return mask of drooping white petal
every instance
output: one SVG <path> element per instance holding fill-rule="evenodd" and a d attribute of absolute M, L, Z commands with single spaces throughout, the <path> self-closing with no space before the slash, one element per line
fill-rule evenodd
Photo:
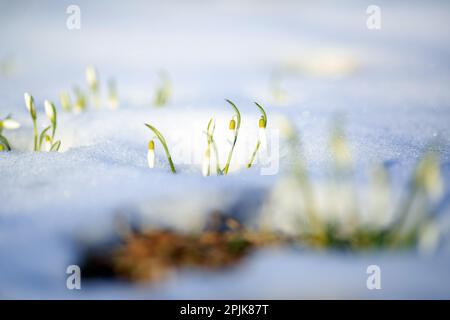
<path fill-rule="evenodd" d="M 149 149 L 147 155 L 148 164 L 149 168 L 154 168 L 155 166 L 155 151 L 151 149 Z"/>
<path fill-rule="evenodd" d="M 11 130 L 16 129 L 20 127 L 20 123 L 12 119 L 6 119 L 2 121 L 2 127 L 6 129 L 10 129 Z"/>
<path fill-rule="evenodd" d="M 267 149 L 267 139 L 266 128 L 260 127 L 258 132 L 259 138 L 259 140 L 261 144 L 261 148 Z"/>
<path fill-rule="evenodd" d="M 236 133 L 235 129 L 229 129 L 228 131 L 227 140 L 231 143 L 233 143 L 235 136 L 235 131 Z"/>

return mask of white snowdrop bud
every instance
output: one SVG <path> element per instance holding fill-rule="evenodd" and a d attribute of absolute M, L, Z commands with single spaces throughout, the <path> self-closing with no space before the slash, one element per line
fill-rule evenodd
<path fill-rule="evenodd" d="M 86 80 L 91 90 L 96 91 L 98 86 L 98 80 L 97 73 L 94 67 L 90 66 L 86 68 Z"/>
<path fill-rule="evenodd" d="M 25 93 L 24 96 L 26 107 L 33 119 L 37 118 L 36 117 L 36 112 L 34 103 L 34 99 L 29 93 Z"/>
<path fill-rule="evenodd" d="M 266 121 L 261 117 L 259 121 L 259 131 L 258 133 L 260 142 L 262 147 L 265 148 L 267 147 L 267 143 L 266 126 Z"/>
<path fill-rule="evenodd" d="M 147 156 L 148 164 L 149 168 L 154 168 L 155 164 L 155 145 L 153 140 L 150 140 L 148 144 L 148 151 Z"/>
<path fill-rule="evenodd" d="M 229 123 L 229 130 L 228 139 L 231 141 L 233 141 L 235 137 L 236 131 L 236 121 L 233 119 L 231 119 Z"/>
<path fill-rule="evenodd" d="M 202 168 L 202 172 L 203 176 L 207 176 L 210 175 L 210 148 L 207 148 L 204 155 L 203 159 Z"/>
<path fill-rule="evenodd" d="M 0 122 L 0 127 L 11 130 L 16 129 L 20 127 L 20 123 L 12 119 L 6 119 Z"/>
<path fill-rule="evenodd" d="M 54 123 L 56 119 L 56 110 L 54 104 L 50 102 L 47 100 L 45 100 L 44 105 L 45 107 L 45 111 L 47 116 L 52 123 Z"/>
<path fill-rule="evenodd" d="M 426 154 L 422 160 L 419 164 L 416 171 L 415 184 L 423 188 L 432 199 L 438 199 L 442 195 L 443 191 L 443 184 L 440 169 L 439 162 L 436 155 L 430 152 L 431 153 Z"/>

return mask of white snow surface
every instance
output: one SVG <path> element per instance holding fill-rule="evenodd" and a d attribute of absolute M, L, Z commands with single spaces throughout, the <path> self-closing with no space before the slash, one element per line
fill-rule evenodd
<path fill-rule="evenodd" d="M 282 151 L 279 174 L 260 175 L 260 165 L 248 170 L 242 169 L 256 140 L 259 114 L 252 101 L 258 101 L 267 108 L 270 130 L 278 130 L 276 118 L 283 116 L 291 119 L 302 138 L 304 153 L 314 177 L 320 178 L 330 161 L 327 145 L 331 124 L 337 114 L 345 119 L 345 131 L 355 159 L 358 180 L 363 190 L 367 170 L 377 163 L 387 163 L 399 194 L 418 158 L 430 142 L 438 140 L 446 193 L 442 207 L 449 202 L 448 184 L 450 173 L 450 3 L 443 1 L 378 1 L 382 14 L 382 29 L 375 31 L 366 29 L 366 9 L 371 1 L 246 1 L 154 1 L 77 1 L 82 13 L 81 30 L 71 31 L 66 28 L 66 9 L 71 1 L 0 1 L 0 61 L 13 61 L 12 74 L 0 74 L 0 118 L 10 113 L 23 125 L 16 131 L 3 131 L 15 150 L 0 153 L 0 298 L 113 298 L 196 298 L 289 298 L 450 298 L 450 250 L 448 237 L 444 236 L 437 253 L 423 256 L 414 251 L 399 252 L 385 251 L 364 253 L 318 252 L 302 248 L 269 249 L 258 251 L 238 266 L 225 272 L 182 271 L 161 284 L 149 286 L 102 282 L 82 282 L 82 290 L 66 290 L 66 266 L 79 262 L 77 241 L 103 241 L 111 232 L 117 213 L 137 214 L 147 225 L 162 225 L 184 230 L 200 228 L 206 215 L 217 209 L 238 214 L 249 224 L 257 220 L 264 199 L 280 178 L 287 160 Z M 103 85 L 110 76 L 117 80 L 121 106 L 116 110 L 94 109 L 78 114 L 62 112 L 58 100 L 59 91 L 84 82 L 84 67 L 95 64 Z M 224 98 L 232 99 L 242 111 L 242 130 L 231 172 L 227 177 L 201 177 L 201 163 L 206 143 L 204 131 L 210 117 L 215 116 L 222 160 L 228 146 L 224 138 L 232 112 Z M 24 92 L 31 92 L 37 101 L 39 129 L 47 125 L 43 105 L 44 98 L 58 102 L 57 138 L 63 142 L 60 153 L 32 152 L 32 124 L 23 101 Z M 147 144 L 152 135 L 143 123 L 151 123 L 164 133 L 179 173 L 172 175 L 161 148 L 157 146 L 157 167 L 151 171 L 146 163 Z M 173 95 L 169 105 L 159 109 L 151 106 L 159 70 L 167 70 L 172 81 Z M 298 70 L 286 72 L 280 83 L 289 96 L 284 106 L 271 101 L 269 92 L 271 73 L 296 65 Z M 382 290 L 368 290 L 366 268 L 374 263 L 382 269 Z M 337 62 L 323 66 L 325 72 L 300 68 L 321 58 Z M 441 213 L 442 221 L 448 221 L 449 210 L 444 208 Z"/>

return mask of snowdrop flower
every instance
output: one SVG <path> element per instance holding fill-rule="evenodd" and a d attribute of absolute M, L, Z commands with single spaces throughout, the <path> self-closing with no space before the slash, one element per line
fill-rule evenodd
<path fill-rule="evenodd" d="M 110 106 L 112 109 L 116 109 L 118 107 L 119 103 L 118 97 L 117 90 L 116 82 L 112 79 L 111 78 L 108 82 L 108 95 Z"/>
<path fill-rule="evenodd" d="M 211 158 L 210 153 L 210 148 L 208 147 L 205 152 L 203 159 L 202 168 L 202 172 L 203 176 L 209 176 L 210 174 L 210 162 Z"/>
<path fill-rule="evenodd" d="M 52 123 L 54 123 L 56 119 L 56 110 L 54 104 L 50 102 L 47 100 L 45 100 L 44 105 L 45 107 L 45 111 L 47 116 Z"/>
<path fill-rule="evenodd" d="M 20 127 L 20 124 L 16 121 L 12 119 L 11 119 L 9 115 L 6 119 L 0 120 L 0 151 L 10 151 L 11 147 L 6 137 L 5 138 L 2 134 L 3 129 L 10 129 L 8 130 L 16 129 Z"/>
<path fill-rule="evenodd" d="M 228 154 L 227 161 L 223 170 L 222 171 L 223 174 L 227 176 L 229 169 L 233 153 L 237 140 L 241 122 L 241 116 L 239 110 L 233 102 L 227 99 L 226 98 L 227 103 L 232 107 L 235 113 L 235 114 L 230 121 L 229 126 L 229 132 L 233 134 L 233 136 L 230 142 L 231 146 L 230 150 Z"/>
<path fill-rule="evenodd" d="M 86 80 L 91 90 L 95 92 L 98 88 L 98 80 L 97 73 L 94 67 L 90 66 L 86 68 Z"/>
<path fill-rule="evenodd" d="M 163 148 L 167 158 L 171 170 L 174 175 L 176 171 L 176 170 L 169 151 L 166 140 L 159 130 L 158 130 L 153 126 L 147 123 L 144 125 L 149 128 L 160 142 Z M 149 166 L 150 168 L 154 167 L 154 143 L 152 139 L 149 143 L 148 148 L 148 158 Z"/>
<path fill-rule="evenodd" d="M 25 103 L 26 107 L 29 112 L 32 119 L 33 124 L 34 136 L 34 151 L 38 151 L 38 132 L 36 120 L 37 116 L 36 115 L 36 110 L 34 102 L 34 98 L 29 93 L 25 93 L 24 95 Z"/>
<path fill-rule="evenodd" d="M 443 184 L 440 169 L 439 162 L 435 154 L 430 152 L 431 153 L 426 154 L 422 160 L 419 164 L 415 176 L 415 184 L 418 186 L 423 188 L 432 199 L 438 199 L 442 195 L 443 189 Z"/>
<path fill-rule="evenodd" d="M 30 114 L 33 120 L 34 119 L 35 121 L 36 117 L 36 111 L 34 103 L 34 99 L 29 93 L 25 93 L 24 95 L 25 103 L 26 107 Z"/>
<path fill-rule="evenodd" d="M 257 143 L 255 149 L 252 154 L 251 158 L 247 165 L 247 168 L 251 168 L 252 165 L 255 159 L 257 153 L 261 145 L 263 149 L 267 149 L 266 125 L 267 127 L 267 115 L 264 109 L 261 105 L 256 102 L 255 103 L 256 107 L 257 106 L 261 113 L 261 118 L 259 119 L 258 126 L 258 138 Z"/>
<path fill-rule="evenodd" d="M 45 111 L 47 116 L 51 122 L 51 127 L 52 131 L 51 138 L 51 142 L 53 145 L 53 142 L 56 130 L 57 125 L 56 120 L 57 116 L 56 111 L 56 109 L 53 103 L 47 100 L 46 99 L 44 103 L 45 109 Z"/>
<path fill-rule="evenodd" d="M 440 231 L 438 225 L 434 222 L 430 222 L 423 227 L 421 231 L 419 236 L 418 247 L 419 251 L 423 254 L 429 254 L 434 253 L 437 248 L 439 244 L 440 238 Z"/>
<path fill-rule="evenodd" d="M 63 91 L 60 94 L 60 101 L 61 105 L 64 110 L 68 111 L 72 109 L 72 105 L 69 94 L 67 92 Z"/>
<path fill-rule="evenodd" d="M 75 86 L 74 89 L 75 98 L 74 109 L 75 112 L 78 113 L 84 110 L 87 106 L 87 98 L 84 92 L 77 86 Z"/>
<path fill-rule="evenodd" d="M 154 105 L 157 107 L 161 107 L 166 105 L 169 101 L 171 94 L 172 91 L 171 84 L 168 74 L 166 72 L 162 72 L 159 74 L 160 78 L 160 82 L 161 82 L 159 86 L 156 90 L 154 100 Z"/>
<path fill-rule="evenodd" d="M 148 144 L 148 149 L 147 156 L 148 164 L 149 168 L 154 168 L 155 164 L 155 147 L 154 140 L 150 140 Z"/>
<path fill-rule="evenodd" d="M 258 134 L 259 136 L 259 141 L 261 142 L 261 146 L 266 149 L 267 145 L 266 126 L 266 122 L 264 118 L 262 116 L 259 121 L 259 130 Z"/>
<path fill-rule="evenodd" d="M 86 80 L 90 90 L 91 96 L 91 100 L 94 106 L 98 108 L 102 105 L 101 104 L 99 92 L 99 83 L 98 76 L 97 72 L 95 68 L 91 66 L 89 66 L 86 70 Z"/>
<path fill-rule="evenodd" d="M 330 146 L 334 157 L 337 164 L 340 168 L 348 168 L 351 164 L 352 160 L 350 150 L 345 139 L 342 134 L 340 129 L 335 129 L 332 135 L 331 140 Z"/>
<path fill-rule="evenodd" d="M 7 129 L 12 130 L 16 129 L 20 127 L 20 123 L 12 119 L 8 118 L 1 121 L 0 122 L 0 129 Z"/>
<path fill-rule="evenodd" d="M 229 128 L 228 139 L 232 143 L 235 137 L 236 131 L 236 122 L 234 118 L 234 117 L 230 120 L 229 124 Z"/>

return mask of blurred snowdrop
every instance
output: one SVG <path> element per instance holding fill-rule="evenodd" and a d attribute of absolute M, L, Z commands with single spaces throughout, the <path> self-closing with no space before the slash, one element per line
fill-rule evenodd
<path fill-rule="evenodd" d="M 265 227 L 288 233 L 299 238 L 303 243 L 316 247 L 332 247 L 362 249 L 381 247 L 399 248 L 415 246 L 422 252 L 431 252 L 437 245 L 440 233 L 435 219 L 433 203 L 426 199 L 436 201 L 441 197 L 443 188 L 439 161 L 434 153 L 425 153 L 412 175 L 412 184 L 408 185 L 406 197 L 399 203 L 394 203 L 387 170 L 380 166 L 375 169 L 368 185 L 359 186 L 357 193 L 349 170 L 351 163 L 351 156 L 349 148 L 340 130 L 334 130 L 331 134 L 331 142 L 329 146 L 333 155 L 337 170 L 332 176 L 312 184 L 309 179 L 306 165 L 301 157 L 302 152 L 293 148 L 299 148 L 300 139 L 290 125 L 286 125 L 286 135 L 291 155 L 297 159 L 292 167 L 273 189 L 263 206 L 262 221 Z M 360 202 L 360 197 L 366 201 Z"/>
<path fill-rule="evenodd" d="M 382 228 L 392 222 L 393 214 L 391 191 L 388 174 L 383 166 L 377 166 L 372 172 L 367 194 L 366 199 L 367 205 L 363 213 L 365 213 L 363 220 L 364 223 L 371 224 Z"/>
<path fill-rule="evenodd" d="M 342 130 L 340 126 L 336 126 L 332 131 L 330 142 L 330 150 L 334 158 L 339 169 L 348 169 L 352 163 L 352 159 L 349 147 L 345 138 Z"/>
<path fill-rule="evenodd" d="M 438 225 L 434 222 L 430 222 L 423 227 L 420 234 L 418 246 L 419 251 L 424 254 L 431 254 L 435 252 L 438 246 L 440 237 L 440 230 Z"/>
<path fill-rule="evenodd" d="M 114 79 L 110 79 L 108 82 L 108 96 L 109 102 L 111 109 L 117 109 L 119 105 L 119 101 L 118 97 L 116 81 L 115 83 Z"/>
<path fill-rule="evenodd" d="M 96 69 L 92 66 L 88 66 L 86 69 L 86 81 L 90 89 L 90 90 L 94 92 L 98 90 L 98 78 Z"/>
<path fill-rule="evenodd" d="M 441 197 L 443 192 L 443 184 L 441 176 L 440 168 L 438 159 L 435 153 L 429 151 L 420 162 L 417 168 L 415 176 L 415 182 L 416 186 L 423 189 L 431 199 L 435 200 Z"/>
<path fill-rule="evenodd" d="M 61 91 L 59 96 L 60 98 L 60 102 L 63 109 L 63 110 L 67 111 L 71 111 L 73 108 L 73 107 L 69 93 L 65 91 Z"/>
<path fill-rule="evenodd" d="M 160 79 L 160 83 L 155 92 L 153 104 L 157 107 L 162 107 L 168 104 L 172 94 L 172 87 L 170 79 L 168 73 L 162 70 L 159 74 Z"/>
<path fill-rule="evenodd" d="M 52 125 L 46 127 L 41 133 L 40 136 L 37 127 L 37 118 L 36 109 L 32 95 L 28 93 L 24 93 L 24 98 L 26 107 L 29 112 L 32 119 L 34 132 L 34 151 L 41 151 L 43 146 L 45 151 L 58 151 L 61 145 L 61 141 L 54 142 L 54 138 L 56 130 L 57 120 L 57 116 L 56 109 L 53 103 L 45 99 L 44 106 L 46 115 L 50 121 Z M 51 135 L 46 134 L 51 128 Z"/>
<path fill-rule="evenodd" d="M 209 145 L 205 151 L 202 163 L 202 175 L 204 176 L 208 176 L 210 175 L 211 157 L 211 151 Z"/>
<path fill-rule="evenodd" d="M 20 128 L 20 123 L 12 119 L 8 118 L 1 121 L 0 122 L 0 127 L 1 129 L 5 129 L 12 130 Z"/>
<path fill-rule="evenodd" d="M 57 116 L 56 109 L 53 103 L 47 100 L 45 100 L 44 105 L 46 114 L 51 123 L 51 129 L 52 131 L 50 139 L 50 143 L 53 144 L 53 142 L 57 126 Z"/>
<path fill-rule="evenodd" d="M 12 119 L 11 116 L 7 116 L 4 120 L 0 120 L 0 151 L 10 151 L 11 149 L 9 142 L 6 137 L 2 135 L 2 133 L 4 129 L 11 130 L 17 129 L 20 127 L 20 123 Z"/>
<path fill-rule="evenodd" d="M 88 66 L 86 70 L 86 81 L 88 85 L 93 103 L 96 108 L 100 107 L 101 105 L 99 93 L 99 83 L 98 74 L 96 70 L 93 66 Z"/>
<path fill-rule="evenodd" d="M 25 92 L 24 97 L 26 107 L 29 112 L 32 119 L 33 124 L 34 138 L 34 151 L 38 151 L 38 131 L 37 127 L 36 118 L 37 118 L 35 105 L 34 103 L 34 99 L 31 94 Z"/>

